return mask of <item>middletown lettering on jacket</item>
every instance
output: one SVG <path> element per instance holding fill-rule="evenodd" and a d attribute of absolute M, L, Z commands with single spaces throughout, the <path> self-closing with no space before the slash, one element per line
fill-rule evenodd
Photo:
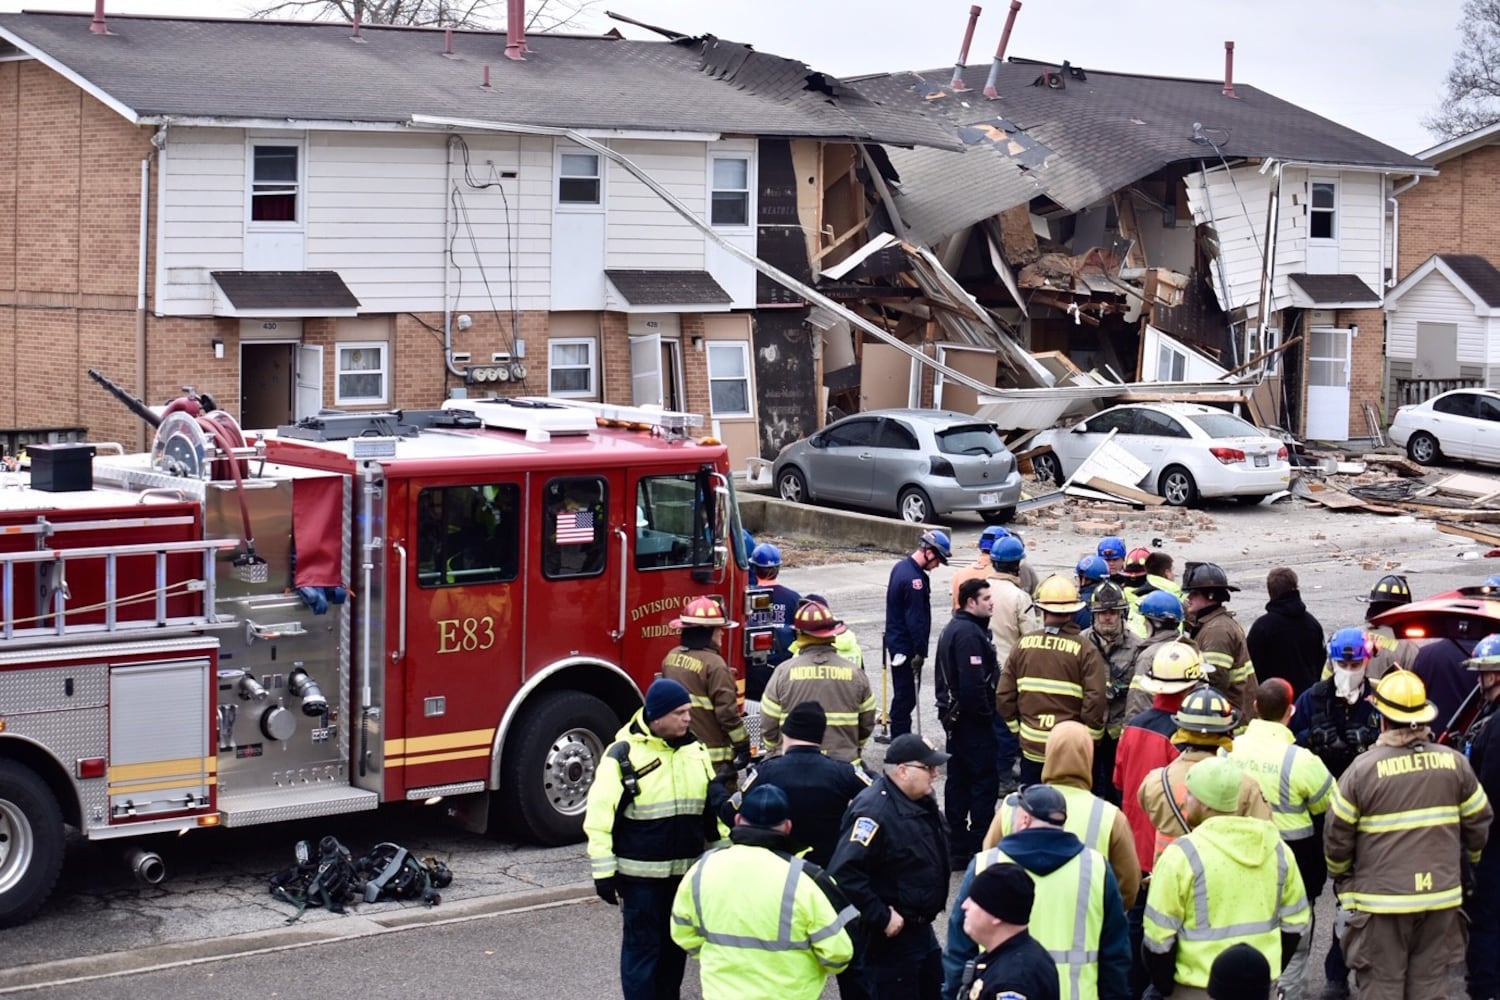
<path fill-rule="evenodd" d="M 1450 753 L 1428 752 L 1418 752 L 1410 755 L 1383 759 L 1376 762 L 1377 777 L 1382 778 L 1427 770 L 1456 770 L 1458 757 Z"/>
<path fill-rule="evenodd" d="M 1082 650 L 1082 645 L 1080 641 L 1059 635 L 1041 634 L 1035 634 L 1021 637 L 1017 644 L 1017 648 L 1028 649 L 1059 650 L 1074 655 L 1080 654 Z"/>
<path fill-rule="evenodd" d="M 806 680 L 829 680 L 852 681 L 854 676 L 854 668 L 822 664 L 811 664 L 809 665 L 788 665 L 787 669 L 790 679 L 795 681 Z"/>

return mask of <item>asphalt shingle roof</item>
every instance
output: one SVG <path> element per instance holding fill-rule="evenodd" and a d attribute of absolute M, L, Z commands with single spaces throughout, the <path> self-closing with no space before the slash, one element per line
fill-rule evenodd
<path fill-rule="evenodd" d="M 1367 303 L 1378 305 L 1381 301 L 1381 296 L 1373 290 L 1357 275 L 1325 273 L 1319 274 L 1293 273 L 1288 275 L 1289 280 L 1295 284 L 1316 304 Z"/>
<path fill-rule="evenodd" d="M 1423 170 L 1423 161 L 1249 85 L 1235 83 L 1236 99 L 1223 96 L 1221 82 L 1118 74 L 1085 69 L 1086 79 L 1067 78 L 1064 89 L 1031 86 L 1050 65 L 1015 59 L 1001 65 L 997 88 L 1001 98 L 990 102 L 981 95 L 990 66 L 965 67 L 966 94 L 946 89 L 952 68 L 855 78 L 852 83 L 890 108 L 905 104 L 952 123 L 970 145 L 963 153 L 891 151 L 902 180 L 901 212 L 912 221 L 912 237 L 929 244 L 961 227 L 1043 194 L 1069 211 L 1078 211 L 1128 184 L 1174 163 L 1272 156 L 1284 160 Z M 1200 123 L 1207 142 L 1194 142 L 1194 123 Z M 1037 153 L 1020 139 L 1043 148 L 1046 157 L 1040 166 Z"/>
<path fill-rule="evenodd" d="M 358 309 L 361 304 L 336 271 L 213 271 L 210 275 L 237 310 L 285 309 L 294 312 L 311 309 Z"/>
<path fill-rule="evenodd" d="M 853 86 L 812 70 L 802 63 L 709 36 L 675 41 L 644 41 L 602 37 L 528 35 L 529 55 L 524 63 L 506 59 L 503 32 L 456 31 L 453 57 L 443 56 L 443 31 L 365 25 L 362 43 L 351 40 L 351 27 L 345 23 L 191 19 L 111 15 L 107 37 L 88 32 L 89 14 L 0 13 L 0 48 L 6 38 L 42 52 L 143 117 L 164 116 L 403 123 L 413 114 L 580 128 L 609 128 L 862 139 L 897 145 L 932 143 L 957 149 L 952 128 L 908 107 L 888 109 Z M 481 90 L 484 66 L 491 67 L 491 91 Z"/>
<path fill-rule="evenodd" d="M 1445 254 L 1439 256 L 1442 261 L 1490 307 L 1500 307 L 1500 272 L 1487 258 L 1477 255 L 1459 255 Z"/>
<path fill-rule="evenodd" d="M 731 304 L 732 298 L 707 271 L 627 269 L 607 269 L 605 274 L 621 295 L 633 306 Z"/>

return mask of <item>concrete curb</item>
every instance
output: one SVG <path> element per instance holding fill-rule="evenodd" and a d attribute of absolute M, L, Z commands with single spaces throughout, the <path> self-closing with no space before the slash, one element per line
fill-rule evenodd
<path fill-rule="evenodd" d="M 922 533 L 930 529 L 948 530 L 938 525 L 918 524 L 881 516 L 786 501 L 773 497 L 740 494 L 738 500 L 742 524 L 755 535 L 768 530 L 776 534 L 796 534 L 814 536 L 826 542 L 838 542 L 853 546 L 866 546 L 894 552 L 909 551 L 915 548 Z"/>
<path fill-rule="evenodd" d="M 337 919 L 302 925 L 283 926 L 224 937 L 167 943 L 120 952 L 65 959 L 0 970 L 0 996 L 105 978 L 332 943 L 448 922 L 470 920 L 518 910 L 580 902 L 594 897 L 593 883 L 586 882 L 463 900 L 430 908 L 417 903 L 400 904 L 381 913 L 368 906 Z"/>

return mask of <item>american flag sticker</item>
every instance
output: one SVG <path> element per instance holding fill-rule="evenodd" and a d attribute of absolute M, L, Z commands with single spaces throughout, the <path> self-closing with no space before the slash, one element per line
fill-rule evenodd
<path fill-rule="evenodd" d="M 588 510 L 564 512 L 557 514 L 555 544 L 562 545 L 591 544 L 594 540 L 595 528 L 594 513 Z"/>

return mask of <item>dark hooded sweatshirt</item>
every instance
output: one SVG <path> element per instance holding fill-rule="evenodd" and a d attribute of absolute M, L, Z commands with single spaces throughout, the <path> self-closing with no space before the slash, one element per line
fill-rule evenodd
<path fill-rule="evenodd" d="M 1257 680 L 1262 682 L 1271 677 L 1282 677 L 1292 685 L 1294 693 L 1299 695 L 1319 679 L 1327 656 L 1323 643 L 1323 628 L 1307 609 L 1297 589 L 1266 602 L 1266 613 L 1251 623 L 1246 639 Z"/>
<path fill-rule="evenodd" d="M 1127 921 L 1117 881 L 1111 868 L 1104 863 L 1103 919 L 1098 946 L 1098 1000 L 1127 1000 L 1131 995 L 1129 980 L 1131 963 Z M 1050 874 L 1070 861 L 1085 847 L 1074 834 L 1058 828 L 1034 828 L 1007 835 L 997 845 L 1005 855 L 1024 868 L 1036 879 Z M 955 997 L 961 982 L 964 965 L 978 954 L 978 946 L 964 933 L 962 902 L 968 898 L 976 873 L 976 862 L 971 858 L 950 912 L 947 941 L 943 956 L 945 980 L 942 996 L 947 1000 Z"/>

